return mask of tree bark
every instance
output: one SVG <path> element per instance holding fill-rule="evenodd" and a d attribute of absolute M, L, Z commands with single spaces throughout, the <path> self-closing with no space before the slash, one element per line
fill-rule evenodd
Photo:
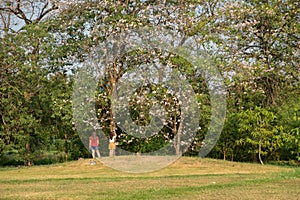
<path fill-rule="evenodd" d="M 65 157 L 66 161 L 65 159 L 66 163 L 68 160 L 68 137 L 66 133 L 64 134 L 65 140 Z"/>
<path fill-rule="evenodd" d="M 108 94 L 109 96 L 113 96 L 116 91 L 117 77 L 117 67 L 114 63 L 113 69 L 108 71 L 109 77 L 110 87 L 106 88 L 108 89 Z M 110 121 L 110 136 L 111 134 L 112 136 L 116 129 L 116 124 L 114 119 L 112 107 L 110 107 L 109 119 Z"/>
<path fill-rule="evenodd" d="M 259 143 L 258 156 L 259 160 L 262 165 L 264 165 L 264 164 L 261 157 L 261 140 Z"/>
<path fill-rule="evenodd" d="M 182 152 L 181 151 L 181 142 L 182 126 L 183 123 L 182 122 L 182 117 L 181 115 L 181 119 L 178 130 L 177 129 L 176 140 L 177 140 L 176 145 L 176 155 L 179 156 L 180 156 Z"/>
<path fill-rule="evenodd" d="M 25 165 L 28 166 L 32 166 L 33 164 L 30 158 L 30 145 L 29 140 L 25 145 L 26 153 L 28 157 L 27 157 Z"/>

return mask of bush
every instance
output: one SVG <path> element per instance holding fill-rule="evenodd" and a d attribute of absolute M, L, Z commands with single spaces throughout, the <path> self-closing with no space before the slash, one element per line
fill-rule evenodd
<path fill-rule="evenodd" d="M 269 161 L 267 164 L 273 165 L 284 166 L 296 167 L 300 167 L 300 162 L 295 160 L 290 160 L 288 161 Z"/>

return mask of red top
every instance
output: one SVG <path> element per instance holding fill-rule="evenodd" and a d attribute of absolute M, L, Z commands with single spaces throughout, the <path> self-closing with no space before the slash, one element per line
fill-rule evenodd
<path fill-rule="evenodd" d="M 98 146 L 99 141 L 99 137 L 97 136 L 96 135 L 94 139 L 93 136 L 90 136 L 89 139 L 91 146 Z"/>

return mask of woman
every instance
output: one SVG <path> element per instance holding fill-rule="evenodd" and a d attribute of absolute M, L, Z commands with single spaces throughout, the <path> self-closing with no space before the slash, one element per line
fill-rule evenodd
<path fill-rule="evenodd" d="M 92 152 L 93 159 L 95 159 L 96 155 L 95 157 L 95 151 L 96 153 L 98 158 L 100 158 L 100 154 L 98 146 L 99 144 L 99 138 L 96 134 L 96 131 L 93 131 L 91 136 L 89 138 L 89 148 Z"/>

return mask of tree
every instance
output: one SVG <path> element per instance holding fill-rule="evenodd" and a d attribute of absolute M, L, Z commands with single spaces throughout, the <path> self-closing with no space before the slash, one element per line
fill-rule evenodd
<path fill-rule="evenodd" d="M 33 6 L 29 8 L 36 9 L 35 5 L 36 1 L 19 1 L 9 1 L 1 2 L 0 8 L 1 14 L 1 27 L 3 27 L 0 40 L 2 49 L 0 55 L 1 59 L 0 63 L 1 69 L 0 85 L 1 105 L 0 112 L 1 120 L 1 155 L 9 151 L 18 151 L 19 159 L 27 165 L 31 165 L 35 156 L 37 156 L 44 145 L 49 131 L 49 127 L 43 125 L 47 111 L 43 110 L 49 106 L 49 100 L 45 94 L 47 90 L 47 77 L 48 73 L 45 68 L 40 67 L 41 61 L 46 57 L 44 53 L 47 51 L 47 45 L 43 45 L 43 39 L 47 38 L 47 32 L 43 26 L 39 26 L 40 21 L 49 13 L 56 8 L 54 7 L 48 8 L 48 3 L 46 3 L 35 18 L 36 13 L 28 11 L 28 6 Z M 17 18 L 23 20 L 26 24 L 18 23 L 17 27 L 13 27 L 12 20 L 17 20 Z M 17 28 L 20 30 L 13 30 Z"/>
<path fill-rule="evenodd" d="M 300 149 L 299 147 L 300 143 L 299 144 L 300 137 L 299 133 L 300 123 L 300 114 L 299 93 L 294 94 L 293 92 L 293 98 L 292 96 L 289 100 L 288 98 L 285 103 L 280 107 L 278 113 L 280 125 L 284 127 L 285 132 L 284 137 L 284 145 L 281 154 L 281 159 L 289 160 L 290 159 L 294 159 L 299 161 L 299 157 Z"/>
<path fill-rule="evenodd" d="M 211 19 L 211 23 L 205 28 L 211 31 L 210 36 L 212 40 L 219 66 L 225 77 L 228 93 L 228 116 L 236 115 L 239 117 L 241 113 L 248 112 L 258 106 L 272 113 L 276 119 L 271 123 L 276 127 L 284 130 L 284 133 L 279 134 L 278 138 L 274 138 L 274 142 L 281 143 L 283 135 L 292 130 L 283 124 L 289 124 L 292 118 L 284 117 L 285 122 L 281 121 L 281 113 L 284 111 L 281 105 L 285 105 L 287 100 L 298 94 L 299 86 L 299 58 L 298 54 L 299 38 L 299 30 L 297 13 L 299 12 L 299 2 L 294 0 L 284 1 L 255 1 L 222 1 L 217 4 L 215 15 Z M 235 118 L 228 118 L 226 125 L 219 142 L 220 146 L 216 146 L 216 152 L 223 153 L 223 146 L 227 143 L 235 145 L 233 141 L 227 142 L 229 138 L 234 138 L 233 134 L 236 133 L 234 126 L 230 127 L 230 125 L 236 124 Z M 247 151 L 254 152 L 253 146 L 249 142 L 242 142 L 244 149 L 241 148 L 235 159 L 248 161 Z M 271 150 L 278 149 L 277 151 L 273 151 L 274 156 L 269 152 L 267 156 L 272 156 L 275 160 L 285 153 L 281 151 L 284 149 L 283 145 L 279 145 Z M 245 141 L 247 137 L 243 132 L 238 132 L 237 134 L 240 139 L 237 144 L 242 141 Z M 286 158 L 291 156 L 288 152 Z"/>
<path fill-rule="evenodd" d="M 153 26 L 158 24 L 167 28 L 174 28 L 178 33 L 186 34 L 186 25 L 197 19 L 193 12 L 196 7 L 196 3 L 191 1 L 190 5 L 186 6 L 183 2 L 178 3 L 170 2 L 163 4 L 159 2 L 152 2 L 130 1 L 126 3 L 113 4 L 109 1 L 103 1 L 97 4 L 90 2 L 77 6 L 65 16 L 59 16 L 68 19 L 63 21 L 66 32 L 65 38 L 71 38 L 76 33 L 80 41 L 86 34 L 86 43 L 79 48 L 96 48 L 98 43 L 104 41 L 112 35 L 118 33 L 126 31 L 133 28 L 139 28 L 146 25 Z M 103 71 L 102 78 L 99 82 L 100 91 L 98 91 L 97 100 L 97 113 L 100 124 L 106 134 L 116 129 L 116 125 L 111 108 L 111 100 L 117 83 L 124 74 L 138 64 L 142 62 L 147 63 L 151 63 L 153 58 L 150 53 L 155 53 L 157 57 L 161 56 L 160 62 L 167 62 L 171 54 L 165 56 L 158 52 L 146 52 L 142 48 L 139 52 L 129 52 L 117 60 L 112 61 Z M 172 118 L 173 122 L 168 124 L 172 127 L 173 134 L 180 135 L 181 130 L 179 121 L 182 116 Z M 182 62 L 174 65 L 174 68 L 179 67 L 175 65 L 181 64 L 182 71 L 188 68 L 192 69 L 187 61 Z M 179 147 L 182 143 L 179 138 L 175 146 L 179 155 L 181 151 Z M 196 78 L 195 74 L 199 75 L 199 73 L 191 70 L 191 74 L 189 78 Z M 78 14 L 79 10 L 82 14 L 80 17 L 74 16 L 73 12 Z M 72 26 L 66 26 L 72 19 Z M 185 12 L 191 12 L 190 16 L 186 16 Z M 140 60 L 136 62 L 134 60 L 138 57 Z M 124 140 L 131 141 L 131 137 Z M 161 12 L 162 8 L 166 12 Z M 84 25 L 88 22 L 89 26 Z M 101 11 L 101 15 L 97 14 Z M 101 29 L 97 28 L 101 25 Z M 84 53 L 84 57 L 88 56 Z M 162 23 L 168 21 L 166 24 Z M 140 118 L 138 120 L 145 120 Z M 82 30 L 85 31 L 84 35 Z"/>
<path fill-rule="evenodd" d="M 260 159 L 297 159 L 299 155 L 298 141 L 299 137 L 299 124 L 284 111 L 291 110 L 285 105 L 293 105 L 292 112 L 296 113 L 298 99 L 292 102 L 286 101 L 299 93 L 299 31 L 298 20 L 299 2 L 294 0 L 280 1 L 222 1 L 218 0 L 202 1 L 141 1 L 137 0 L 123 1 L 106 0 L 97 2 L 93 1 L 85 1 L 19 0 L 6 0 L 0 2 L 0 42 L 1 46 L 0 57 L 0 155 L 12 151 L 19 151 L 20 160 L 28 164 L 41 152 L 46 151 L 53 138 L 63 141 L 65 146 L 56 149 L 65 151 L 66 155 L 77 155 L 80 146 L 78 137 L 72 123 L 71 99 L 73 88 L 74 76 L 83 64 L 97 53 L 96 49 L 98 45 L 114 35 L 146 26 L 159 26 L 175 32 L 182 39 L 177 43 L 184 44 L 190 36 L 195 36 L 195 41 L 199 46 L 199 53 L 209 54 L 214 63 L 223 74 L 228 91 L 228 116 L 224 130 L 216 147 L 211 156 L 225 159 L 249 161 L 252 154 L 258 153 Z M 118 82 L 127 74 L 142 64 L 148 64 L 161 71 L 167 66 L 183 74 L 192 88 L 198 103 L 194 108 L 200 107 L 199 126 L 196 136 L 187 154 L 196 155 L 204 145 L 202 142 L 207 132 L 213 109 L 211 105 L 208 81 L 202 78 L 200 71 L 195 69 L 189 61 L 173 52 L 163 52 L 158 49 L 151 51 L 142 48 L 126 52 L 104 67 L 94 96 L 83 100 L 87 103 L 96 101 L 96 105 L 89 108 L 97 115 L 99 124 L 107 136 L 117 128 L 112 107 L 114 94 Z M 133 152 L 150 152 L 160 148 L 173 139 L 172 148 L 177 155 L 181 154 L 185 146 L 183 139 L 190 131 L 182 125 L 183 114 L 180 99 L 168 91 L 162 83 L 164 78 L 161 72 L 155 84 L 151 83 L 151 75 L 143 78 L 145 85 L 139 86 L 130 98 L 130 117 L 137 125 L 148 126 L 154 118 L 152 106 L 164 107 L 168 112 L 162 128 L 157 136 L 144 138 L 136 135 L 132 137 L 119 128 L 117 130 L 121 147 Z M 79 93 L 88 88 L 82 86 L 81 91 L 74 91 Z"/>
<path fill-rule="evenodd" d="M 218 30 L 221 38 L 219 44 L 221 55 L 226 62 L 223 66 L 224 71 L 231 77 L 231 84 L 237 89 L 234 94 L 248 94 L 240 97 L 239 103 L 245 98 L 251 98 L 251 101 L 264 107 L 274 107 L 285 98 L 286 90 L 295 89 L 295 83 L 299 82 L 299 54 L 298 50 L 299 42 L 299 27 L 297 24 L 297 14 L 299 10 L 299 2 L 294 0 L 282 1 L 273 0 L 263 1 L 245 1 L 225 2 L 223 8 L 220 8 L 222 18 L 217 25 L 216 30 Z"/>
<path fill-rule="evenodd" d="M 269 154 L 271 154 L 281 148 L 283 144 L 282 138 L 283 132 L 283 127 L 278 125 L 274 124 L 276 117 L 273 113 L 265 109 L 256 106 L 253 110 L 249 110 L 243 111 L 239 114 L 239 129 L 238 129 L 241 134 L 242 138 L 241 138 L 235 142 L 241 145 L 249 143 L 254 146 L 255 153 L 258 153 L 258 158 L 261 164 L 263 164 L 262 156 L 266 156 Z"/>

